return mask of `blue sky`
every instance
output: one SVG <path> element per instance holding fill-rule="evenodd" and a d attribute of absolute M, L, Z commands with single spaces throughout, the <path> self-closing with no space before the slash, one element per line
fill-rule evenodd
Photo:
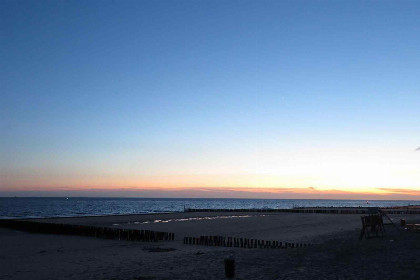
<path fill-rule="evenodd" d="M 312 187 L 363 191 L 371 186 L 420 190 L 420 155 L 413 151 L 420 145 L 420 3 L 414 1 L 84 1 L 1 1 L 0 89 L 1 93 L 1 190 L 43 190 L 63 187 L 76 188 L 148 187 L 163 186 L 169 181 L 158 179 L 176 175 L 177 187 L 209 186 L 220 187 Z M 328 174 L 332 166 L 340 166 L 338 173 L 362 178 L 356 183 L 326 176 L 317 179 L 314 173 Z M 370 177 L 350 168 L 364 165 L 363 169 L 373 168 Z M 374 177 L 394 172 L 393 177 L 376 181 Z M 304 177 L 303 183 L 295 183 Z"/>

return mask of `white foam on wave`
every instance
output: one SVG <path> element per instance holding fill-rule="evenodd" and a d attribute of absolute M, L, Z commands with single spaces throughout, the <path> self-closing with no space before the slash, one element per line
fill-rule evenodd
<path fill-rule="evenodd" d="M 137 222 L 133 222 L 136 224 L 141 224 L 156 223 L 160 223 L 179 222 L 193 221 L 208 220 L 224 219 L 239 218 L 248 218 L 254 216 L 267 216 L 265 215 L 231 215 L 227 216 L 213 216 L 199 217 L 181 218 L 173 219 L 169 219 L 163 220 L 159 219 L 151 221 Z"/>

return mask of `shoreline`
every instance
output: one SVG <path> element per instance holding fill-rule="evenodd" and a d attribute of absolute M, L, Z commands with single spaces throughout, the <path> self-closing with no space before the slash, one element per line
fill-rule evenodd
<path fill-rule="evenodd" d="M 388 214 L 420 214 L 420 204 L 418 205 L 386 206 L 386 207 L 363 206 L 351 207 L 341 206 L 343 207 L 335 206 L 326 207 L 322 206 L 301 207 L 287 208 L 249 208 L 245 209 L 239 208 L 224 209 L 210 208 L 186 208 L 182 211 L 173 211 L 151 212 L 140 213 L 122 214 L 96 215 L 85 215 L 63 216 L 37 217 L 0 217 L 0 220 L 3 219 L 7 220 L 12 219 L 20 220 L 53 219 L 78 218 L 85 217 L 89 218 L 96 217 L 130 216 L 145 215 L 175 214 L 177 213 L 208 212 L 234 212 L 275 213 L 279 212 L 304 213 L 314 213 L 337 214 L 366 214 L 368 210 L 378 208 L 385 211 Z M 336 211 L 348 210 L 351 212 L 327 212 L 330 211 Z M 325 212 L 309 212 L 313 210 L 314 211 L 320 210 Z M 402 213 L 393 213 L 398 211 Z"/>
<path fill-rule="evenodd" d="M 361 228 L 360 216 L 368 213 L 359 214 L 349 213 L 344 214 L 295 211 L 280 212 L 250 211 L 227 211 L 217 212 L 213 210 L 209 212 L 194 211 L 190 212 L 179 212 L 99 216 L 52 217 L 48 218 L 17 219 L 17 221 L 42 223 L 105 228 L 109 228 L 113 230 L 143 230 L 175 233 L 175 240 L 181 240 L 185 237 L 214 236 L 226 236 L 266 240 L 275 240 L 285 242 L 309 242 L 312 238 L 323 240 L 333 233 Z M 396 225 L 401 219 L 412 220 L 420 217 L 420 213 L 400 213 L 396 214 L 388 214 Z"/>

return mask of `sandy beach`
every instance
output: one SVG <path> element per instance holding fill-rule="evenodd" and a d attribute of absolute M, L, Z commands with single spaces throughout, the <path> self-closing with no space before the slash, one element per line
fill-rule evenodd
<path fill-rule="evenodd" d="M 279 213 L 241 212 L 200 212 L 196 213 L 181 213 L 159 214 L 92 217 L 55 218 L 47 219 L 32 219 L 35 221 L 105 227 L 127 228 L 169 232 L 174 232 L 176 240 L 180 241 L 185 236 L 216 235 L 238 237 L 255 238 L 267 240 L 276 240 L 286 242 L 306 242 L 324 239 L 336 233 L 360 228 L 360 215 L 338 215 L 316 214 Z"/>
<path fill-rule="evenodd" d="M 227 257 L 234 257 L 236 262 L 236 279 L 417 279 L 420 274 L 420 235 L 416 233 L 400 233 L 387 225 L 385 238 L 377 238 L 359 241 L 358 237 L 361 228 L 360 215 L 276 213 L 275 214 L 234 212 L 217 213 L 184 213 L 68 218 L 38 219 L 45 222 L 156 230 L 175 232 L 175 241 L 143 242 L 134 242 L 74 236 L 29 233 L 0 228 L 0 258 L 1 262 L 0 279 L 225 279 L 223 261 Z M 182 243 L 183 236 L 199 236 L 203 234 L 266 239 L 287 242 L 306 242 L 314 244 L 310 247 L 287 249 L 251 249 L 186 245 Z M 409 222 L 420 222 L 420 215 L 390 215 L 396 221 L 404 217 Z"/>

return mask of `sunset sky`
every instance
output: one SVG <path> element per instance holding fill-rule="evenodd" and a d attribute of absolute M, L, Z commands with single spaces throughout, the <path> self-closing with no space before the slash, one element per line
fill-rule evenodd
<path fill-rule="evenodd" d="M 420 150 L 420 104 L 420 1 L 137 1 L 0 1 L 0 134 L 0 196 L 72 196 L 223 197 L 276 198 L 420 199 Z"/>

